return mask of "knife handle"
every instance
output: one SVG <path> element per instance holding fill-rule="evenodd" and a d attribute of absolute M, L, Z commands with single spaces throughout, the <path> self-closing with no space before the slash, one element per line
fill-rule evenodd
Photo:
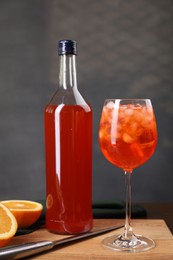
<path fill-rule="evenodd" d="M 10 246 L 3 248 L 0 249 L 0 259 L 4 259 L 2 260 L 9 259 L 19 259 L 39 253 L 52 249 L 54 245 L 54 243 L 50 241 L 41 241 L 37 242 L 32 242 L 18 245 Z"/>

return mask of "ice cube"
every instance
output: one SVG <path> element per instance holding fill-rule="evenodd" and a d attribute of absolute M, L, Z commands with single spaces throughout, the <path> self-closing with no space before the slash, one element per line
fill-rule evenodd
<path fill-rule="evenodd" d="M 133 113 L 134 112 L 133 109 L 128 108 L 128 109 L 125 110 L 125 114 L 128 116 L 131 116 Z"/>
<path fill-rule="evenodd" d="M 138 142 L 133 142 L 135 143 L 131 144 L 131 148 L 134 154 L 135 157 L 135 154 L 138 158 L 138 156 L 142 158 L 143 156 L 144 158 L 144 154 L 140 144 L 136 143 Z"/>
<path fill-rule="evenodd" d="M 133 136 L 132 138 L 129 134 L 125 133 L 124 132 L 122 139 L 123 137 L 123 141 L 129 144 L 134 142 Z"/>
<path fill-rule="evenodd" d="M 106 104 L 106 108 L 110 109 L 114 108 L 114 103 L 115 102 L 111 101 Z"/>
<path fill-rule="evenodd" d="M 133 134 L 134 136 L 135 134 L 135 133 L 138 127 L 138 124 L 136 122 L 132 122 L 130 126 L 130 130 Z"/>
<path fill-rule="evenodd" d="M 135 106 L 136 109 L 141 109 L 142 107 L 143 106 L 137 103 Z"/>

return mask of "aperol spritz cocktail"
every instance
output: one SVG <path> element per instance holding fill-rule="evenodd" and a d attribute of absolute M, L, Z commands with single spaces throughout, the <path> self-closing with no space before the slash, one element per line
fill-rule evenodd
<path fill-rule="evenodd" d="M 124 233 L 117 237 L 105 238 L 104 244 L 114 250 L 121 250 L 133 252 L 144 251 L 154 247 L 154 241 L 144 237 L 134 235 L 131 225 L 131 184 L 130 182 L 133 169 L 143 164 L 151 157 L 155 150 L 157 142 L 157 133 L 156 122 L 151 100 L 147 99 L 107 99 L 104 104 L 100 121 L 99 138 L 100 147 L 104 155 L 110 162 L 124 170 L 126 178 L 126 219 Z"/>
<path fill-rule="evenodd" d="M 118 100 L 114 102 L 110 100 L 104 105 L 101 118 L 99 135 L 100 145 L 102 151 L 106 158 L 110 161 L 115 165 L 127 171 L 131 170 L 130 171 L 146 162 L 152 155 L 156 148 L 157 136 L 156 123 L 152 107 L 151 105 L 145 106 L 147 105 L 133 104 L 123 104 Z"/>

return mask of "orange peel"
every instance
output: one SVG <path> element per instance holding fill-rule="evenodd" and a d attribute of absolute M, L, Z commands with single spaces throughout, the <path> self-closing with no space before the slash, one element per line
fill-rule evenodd
<path fill-rule="evenodd" d="M 2 247 L 9 243 L 9 242 L 13 237 L 15 234 L 17 230 L 18 225 L 15 217 L 9 209 L 4 204 L 0 203 L 0 247 Z"/>

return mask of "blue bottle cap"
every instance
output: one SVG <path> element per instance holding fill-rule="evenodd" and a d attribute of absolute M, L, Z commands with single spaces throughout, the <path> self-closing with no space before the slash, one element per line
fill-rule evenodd
<path fill-rule="evenodd" d="M 60 40 L 58 43 L 58 53 L 59 55 L 68 54 L 72 54 L 77 55 L 77 45 L 76 41 L 72 40 Z"/>

